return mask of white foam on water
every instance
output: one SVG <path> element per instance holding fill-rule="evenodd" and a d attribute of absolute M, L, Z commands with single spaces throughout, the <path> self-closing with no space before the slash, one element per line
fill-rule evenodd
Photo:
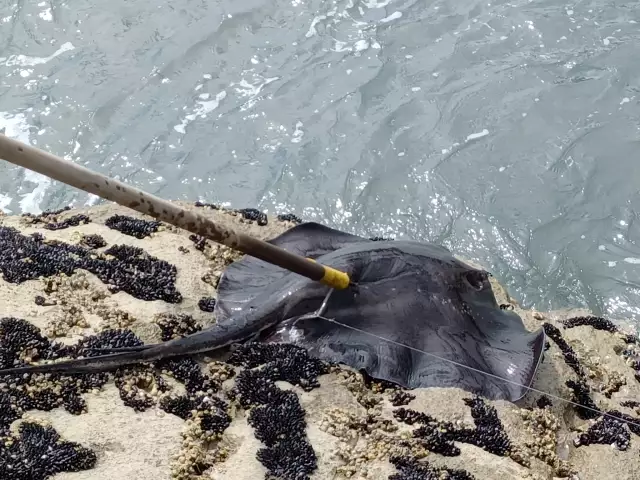
<path fill-rule="evenodd" d="M 231 83 L 230 86 L 234 87 L 235 90 L 239 97 L 249 97 L 249 99 L 240 106 L 240 111 L 246 111 L 255 106 L 261 97 L 259 97 L 264 87 L 275 81 L 280 79 L 280 77 L 264 77 L 261 75 L 254 74 L 254 79 L 258 79 L 255 84 L 250 83 L 243 78 L 239 83 Z"/>
<path fill-rule="evenodd" d="M 362 39 L 355 42 L 353 47 L 355 51 L 360 52 L 358 51 L 363 51 L 369 48 L 369 42 L 366 40 Z"/>
<path fill-rule="evenodd" d="M 32 66 L 44 64 L 64 53 L 75 49 L 74 45 L 70 42 L 66 42 L 57 50 L 51 55 L 47 57 L 33 57 L 22 55 L 13 55 L 9 57 L 0 57 L 0 62 L 3 62 L 5 66 Z"/>
<path fill-rule="evenodd" d="M 293 132 L 291 142 L 294 143 L 300 143 L 304 135 L 304 131 L 302 130 L 303 124 L 301 121 L 298 121 L 295 126 L 295 131 Z"/>
<path fill-rule="evenodd" d="M 305 35 L 306 38 L 310 38 L 316 35 L 317 35 L 316 25 L 322 21 L 327 19 L 327 15 L 319 15 L 321 16 L 316 16 L 314 17 L 306 34 Z"/>
<path fill-rule="evenodd" d="M 268 78 L 264 78 L 259 82 L 254 85 L 250 83 L 243 78 L 238 84 L 232 83 L 231 86 L 234 86 L 236 91 L 240 97 L 254 97 L 258 95 L 265 86 L 279 79 L 281 77 L 270 77 Z"/>
<path fill-rule="evenodd" d="M 627 97 L 625 97 L 621 100 L 620 105 L 626 104 L 624 103 L 629 103 L 630 101 L 631 100 Z"/>
<path fill-rule="evenodd" d="M 100 197 L 96 195 L 92 194 L 89 194 L 87 199 L 84 204 L 86 206 L 92 206 L 96 204 L 99 201 Z"/>
<path fill-rule="evenodd" d="M 43 11 L 39 13 L 39 17 L 44 20 L 49 22 L 53 20 L 51 8 L 48 8 Z"/>
<path fill-rule="evenodd" d="M 36 214 L 41 213 L 40 205 L 51 182 L 49 178 L 45 176 L 26 169 L 24 179 L 25 181 L 37 184 L 33 191 L 27 194 L 23 195 L 19 203 L 23 213 L 32 213 Z M 0 112 L 0 129 L 4 129 L 7 137 L 16 139 L 26 144 L 31 144 L 29 136 L 29 126 L 23 113 L 13 114 L 4 112 Z"/>
<path fill-rule="evenodd" d="M 7 195 L 3 194 L 0 193 L 0 211 L 4 212 L 5 213 L 12 213 L 5 207 L 8 207 L 12 201 L 13 199 Z"/>
<path fill-rule="evenodd" d="M 215 110 L 226 96 L 226 91 L 223 90 L 216 95 L 215 99 L 207 101 L 197 101 L 193 113 L 186 115 L 184 119 L 182 119 L 181 123 L 173 127 L 175 131 L 182 134 L 186 134 L 186 126 L 197 118 L 206 118 L 208 114 Z"/>
<path fill-rule="evenodd" d="M 390 4 L 392 0 L 385 0 L 381 2 L 377 2 L 376 0 L 369 0 L 364 2 L 363 1 L 363 5 L 368 8 L 373 9 L 378 8 L 382 8 Z"/>
<path fill-rule="evenodd" d="M 466 140 L 467 142 L 473 140 L 489 135 L 489 131 L 486 129 L 484 129 L 480 132 L 471 134 L 467 136 Z"/>
<path fill-rule="evenodd" d="M 402 17 L 402 12 L 398 11 L 395 11 L 395 12 L 388 16 L 380 20 L 381 23 L 387 23 L 400 18 Z"/>

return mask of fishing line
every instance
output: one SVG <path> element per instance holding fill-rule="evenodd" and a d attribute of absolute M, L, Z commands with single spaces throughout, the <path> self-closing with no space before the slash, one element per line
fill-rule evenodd
<path fill-rule="evenodd" d="M 316 317 L 325 320 L 329 322 L 375 338 L 401 347 L 407 348 L 411 350 L 474 372 L 482 374 L 495 379 L 521 387 L 533 392 L 544 395 L 559 401 L 594 412 L 602 416 L 608 417 L 625 423 L 640 428 L 640 423 L 629 421 L 595 408 L 590 407 L 544 391 L 517 382 L 461 363 L 454 360 L 448 359 L 437 355 L 378 335 L 343 323 L 333 319 L 321 316 Z M 327 296 L 323 305 L 326 309 Z"/>

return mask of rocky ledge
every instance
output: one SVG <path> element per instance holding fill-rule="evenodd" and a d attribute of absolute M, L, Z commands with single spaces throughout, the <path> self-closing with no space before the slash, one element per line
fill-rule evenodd
<path fill-rule="evenodd" d="M 345 367 L 327 366 L 293 345 L 246 345 L 223 357 L 174 360 L 120 370 L 115 373 L 78 376 L 36 375 L 0 377 L 0 478 L 17 480 L 134 478 L 139 479 L 318 479 L 369 478 L 397 480 L 424 479 L 637 479 L 640 471 L 640 349 L 633 332 L 582 310 L 540 313 L 521 309 L 500 285 L 492 283 L 501 308 L 515 309 L 530 330 L 544 327 L 550 342 L 533 389 L 520 403 L 492 402 L 458 389 L 405 390 L 370 380 Z M 65 209 L 40 215 L 0 216 L 0 365 L 94 354 L 92 348 L 130 346 L 166 340 L 195 332 L 212 324 L 217 282 L 224 267 L 239 257 L 236 252 L 111 204 L 80 210 Z M 201 203 L 187 206 L 258 237 L 268 240 L 300 221 L 293 214 L 271 219 L 256 209 L 229 210 Z"/>

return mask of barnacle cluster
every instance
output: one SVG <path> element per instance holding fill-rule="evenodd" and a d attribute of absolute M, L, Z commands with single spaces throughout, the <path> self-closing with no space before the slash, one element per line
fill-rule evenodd
<path fill-rule="evenodd" d="M 184 314 L 177 314 L 164 313 L 156 315 L 154 320 L 161 330 L 161 340 L 166 341 L 194 334 L 202 329 L 192 316 Z"/>

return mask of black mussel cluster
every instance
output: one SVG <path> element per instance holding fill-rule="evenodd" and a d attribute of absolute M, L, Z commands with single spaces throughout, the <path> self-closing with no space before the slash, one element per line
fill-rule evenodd
<path fill-rule="evenodd" d="M 215 309 L 216 301 L 216 299 L 212 297 L 204 297 L 199 300 L 198 305 L 201 311 L 212 313 Z"/>
<path fill-rule="evenodd" d="M 576 373 L 578 380 L 567 380 L 566 384 L 573 392 L 573 400 L 580 405 L 575 407 L 579 416 L 584 419 L 593 419 L 599 416 L 596 404 L 591 397 L 586 375 L 573 348 L 566 342 L 558 328 L 551 324 L 545 323 L 543 327 L 546 334 L 559 348 L 563 356 L 565 363 Z"/>
<path fill-rule="evenodd" d="M 600 444 L 611 445 L 620 450 L 627 450 L 631 440 L 631 432 L 640 437 L 640 420 L 629 415 L 614 410 L 608 412 L 591 425 L 587 431 L 579 435 L 574 441 L 575 446 L 584 446 L 592 444 Z"/>
<path fill-rule="evenodd" d="M 97 460 L 96 454 L 91 450 L 76 443 L 62 440 L 57 432 L 51 427 L 45 427 L 36 423 L 24 422 L 19 426 L 17 435 L 12 434 L 0 439 L 0 477 L 4 480 L 44 480 L 61 472 L 75 472 L 92 469 L 95 465 Z"/>
<path fill-rule="evenodd" d="M 196 201 L 194 204 L 194 206 L 204 208 L 219 209 L 219 206 L 215 204 L 211 203 L 202 202 L 200 201 Z"/>
<path fill-rule="evenodd" d="M 65 229 L 71 227 L 76 227 L 82 224 L 87 224 L 91 222 L 91 219 L 87 216 L 82 214 L 78 214 L 70 217 L 62 221 L 58 222 L 49 222 L 44 224 L 43 227 L 48 230 L 60 230 Z"/>
<path fill-rule="evenodd" d="M 414 437 L 419 438 L 427 450 L 446 456 L 456 456 L 460 454 L 460 450 L 453 442 L 460 442 L 475 445 L 495 455 L 504 456 L 511 452 L 512 445 L 494 407 L 488 404 L 480 397 L 476 397 L 464 399 L 466 405 L 470 407 L 475 425 L 474 429 L 458 427 L 452 423 L 439 421 L 426 414 L 408 409 L 402 408 L 394 411 L 395 418 L 407 424 L 412 425 L 416 424 L 420 425 L 413 433 Z"/>
<path fill-rule="evenodd" d="M 589 326 L 597 330 L 606 331 L 610 333 L 615 333 L 619 332 L 619 328 L 611 320 L 596 316 L 582 316 L 578 317 L 574 317 L 567 319 L 562 322 L 564 328 L 573 328 L 581 326 Z M 637 343 L 638 338 L 634 335 L 628 334 L 624 336 L 624 340 L 626 343 L 633 344 Z"/>
<path fill-rule="evenodd" d="M 89 234 L 87 235 L 83 235 L 81 243 L 91 249 L 97 249 L 105 247 L 107 244 L 103 237 L 97 234 Z"/>
<path fill-rule="evenodd" d="M 0 269 L 5 280 L 12 283 L 20 283 L 40 277 L 48 277 L 61 273 L 70 275 L 77 269 L 81 268 L 94 274 L 107 285 L 112 292 L 124 291 L 137 298 L 148 301 L 163 300 L 169 303 L 179 303 L 183 298 L 176 289 L 175 284 L 177 273 L 176 267 L 163 260 L 157 259 L 139 248 L 126 245 L 114 245 L 103 253 L 115 258 L 108 258 L 103 255 L 96 256 L 94 251 L 78 245 L 72 245 L 57 241 L 45 242 L 43 236 L 37 233 L 27 236 L 21 234 L 18 230 L 8 227 L 0 227 Z"/>
<path fill-rule="evenodd" d="M 412 457 L 392 456 L 389 461 L 397 468 L 398 472 L 389 476 L 389 480 L 476 480 L 473 476 L 464 470 L 456 469 L 438 468 L 430 465 L 428 461 L 420 461 Z"/>
<path fill-rule="evenodd" d="M 47 411 L 61 407 L 73 414 L 80 414 L 86 410 L 86 404 L 81 395 L 93 389 L 102 387 L 109 379 L 106 373 L 92 373 L 81 375 L 44 374 L 16 374 L 0 376 L 0 478 L 20 480 L 44 480 L 59 472 L 87 470 L 94 466 L 96 458 L 92 451 L 77 444 L 61 440 L 53 428 L 26 422 L 21 425 L 17 435 L 10 432 L 10 423 L 22 417 L 25 411 L 35 409 Z M 38 328 L 21 319 L 9 317 L 0 319 L 0 368 L 25 365 L 25 354 L 32 360 L 45 360 L 66 357 L 74 358 L 95 354 L 93 348 L 129 346 L 140 343 L 129 331 L 105 331 L 99 335 L 87 338 L 75 345 L 67 346 L 51 342 L 43 336 Z"/>
<path fill-rule="evenodd" d="M 140 239 L 147 237 L 156 232 L 161 225 L 161 222 L 145 220 L 123 215 L 116 214 L 110 217 L 105 221 L 105 225 L 110 228 L 118 231 L 124 234 Z"/>
<path fill-rule="evenodd" d="M 302 223 L 302 219 L 294 214 L 289 213 L 287 214 L 281 214 L 277 215 L 277 219 L 280 221 L 286 221 L 298 224 Z"/>
<path fill-rule="evenodd" d="M 28 213 L 21 215 L 32 224 L 43 224 L 43 228 L 50 230 L 61 230 L 66 228 L 79 226 L 81 224 L 86 224 L 91 222 L 91 219 L 87 216 L 83 214 L 74 215 L 64 220 L 60 221 L 58 216 L 70 210 L 68 206 L 61 209 L 53 211 L 49 210 L 43 212 L 43 213 L 36 215 Z"/>
<path fill-rule="evenodd" d="M 252 344 L 240 346 L 231 356 L 228 363 L 246 367 L 236 378 L 235 394 L 245 408 L 251 408 L 248 421 L 253 426 L 256 437 L 266 446 L 258 451 L 257 458 L 267 469 L 270 476 L 286 480 L 293 479 L 300 480 L 307 479 L 317 467 L 317 457 L 306 436 L 306 426 L 305 413 L 295 392 L 281 390 L 274 382 L 282 380 L 309 390 L 319 386 L 318 375 L 328 372 L 328 366 L 320 361 L 309 356 L 306 350 L 293 345 L 283 344 Z"/>
<path fill-rule="evenodd" d="M 194 244 L 194 248 L 199 251 L 204 251 L 204 250 L 206 246 L 206 239 L 203 237 L 194 234 L 190 234 L 189 238 Z"/>
<path fill-rule="evenodd" d="M 415 395 L 412 394 L 404 390 L 395 390 L 390 397 L 390 403 L 396 407 L 408 405 L 414 398 L 415 400 Z"/>
<path fill-rule="evenodd" d="M 585 420 L 597 419 L 586 432 L 579 435 L 574 441 L 575 446 L 584 446 L 592 444 L 605 444 L 612 445 L 619 450 L 627 450 L 631 440 L 631 433 L 640 436 L 640 419 L 628 415 L 615 410 L 606 412 L 600 411 L 591 396 L 586 374 L 580 365 L 577 356 L 573 350 L 562 337 L 559 330 L 549 324 L 544 324 L 546 334 L 559 346 L 565 361 L 578 375 L 578 381 L 570 380 L 565 383 L 573 392 L 573 400 L 578 404 L 575 408 L 579 417 Z M 614 333 L 619 331 L 616 325 L 608 319 L 592 316 L 585 317 L 574 317 L 563 322 L 564 328 L 571 328 L 586 325 L 598 330 Z M 633 401 L 621 402 L 621 406 L 633 408 L 640 403 Z M 626 343 L 637 343 L 635 337 L 628 334 L 625 338 Z"/>
<path fill-rule="evenodd" d="M 267 215 L 259 210 L 254 208 L 246 208 L 240 209 L 235 211 L 243 216 L 244 219 L 257 222 L 258 226 L 265 226 L 268 222 Z"/>
<path fill-rule="evenodd" d="M 538 408 L 542 409 L 553 406 L 552 402 L 547 396 L 543 395 L 537 399 L 536 404 Z"/>

